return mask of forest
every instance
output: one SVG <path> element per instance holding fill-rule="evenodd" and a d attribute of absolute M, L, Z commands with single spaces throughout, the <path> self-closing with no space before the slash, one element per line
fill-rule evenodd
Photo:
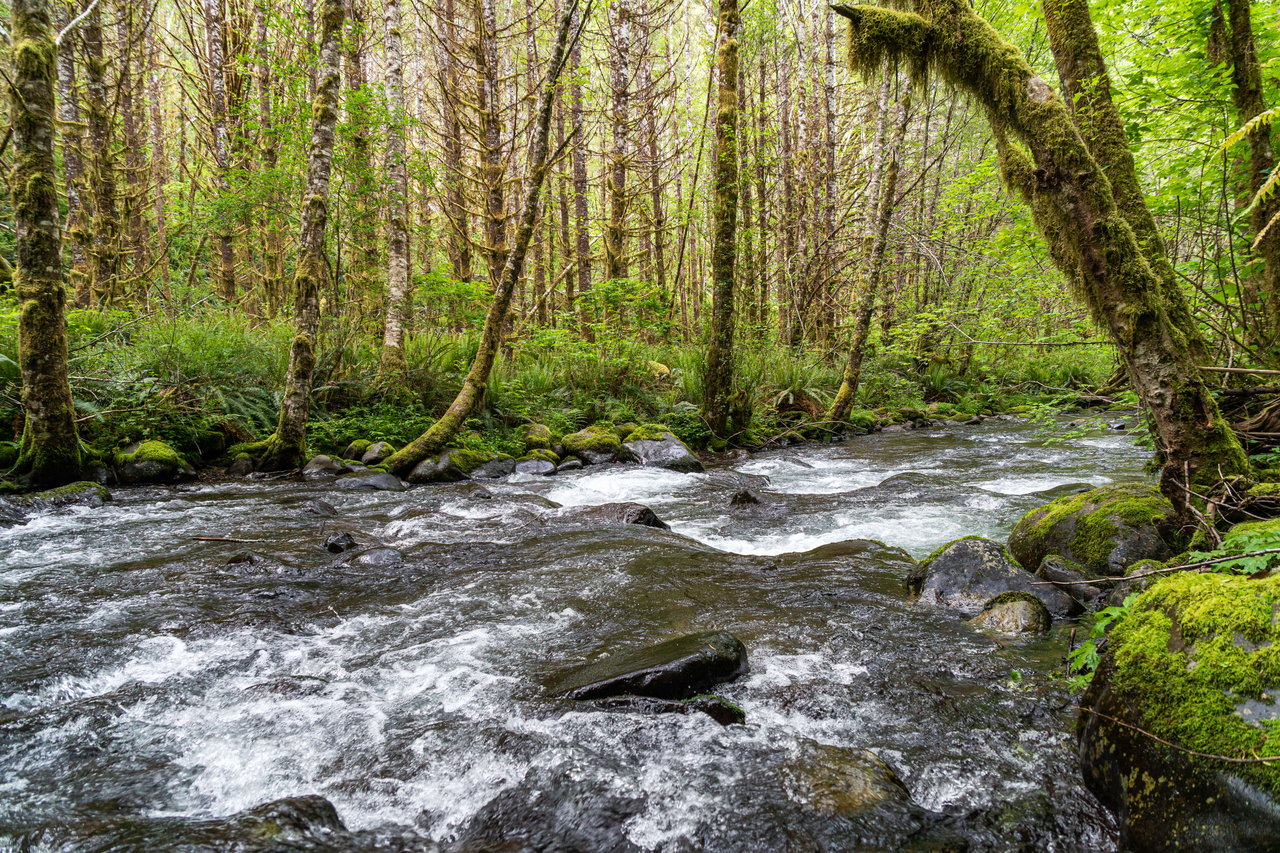
<path fill-rule="evenodd" d="M 782 831 L 802 849 L 1267 850 L 1280 826 L 1280 659 L 1270 653 L 1280 599 L 1280 117 L 1280 4 L 1272 0 L 910 0 L 885 4 L 774 0 L 9 0 L 3 13 L 0 280 L 0 608 L 18 615 L 0 634 L 0 756 L 23 782 L 0 790 L 0 849 L 482 849 L 755 850 Z M 868 708 L 909 721 L 892 735 Z M 347 724 L 376 731 L 372 746 L 352 740 Z M 97 731 L 91 757 L 71 728 Z"/>

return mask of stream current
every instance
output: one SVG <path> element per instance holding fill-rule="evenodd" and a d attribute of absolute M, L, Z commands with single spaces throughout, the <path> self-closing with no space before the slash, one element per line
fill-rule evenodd
<path fill-rule="evenodd" d="M 1114 849 L 1114 823 L 1081 784 L 1074 748 L 1072 707 L 1060 677 L 1070 624 L 1030 641 L 1001 641 L 969 627 L 957 613 L 912 603 L 902 583 L 916 558 L 961 535 L 1004 537 L 1022 513 L 1078 485 L 1140 479 L 1146 454 L 1116 431 L 1045 447 L 1029 424 L 989 421 L 981 426 L 875 434 L 841 444 L 777 450 L 693 475 L 614 465 L 567 474 L 388 492 L 345 491 L 329 482 L 223 482 L 184 487 L 120 490 L 101 508 L 69 507 L 0 530 L 0 850 L 259 849 L 243 839 L 245 811 L 282 797 L 324 796 L 345 826 L 279 840 L 260 849 L 479 850 L 875 850 L 930 849 L 1093 851 Z M 718 692 L 746 710 L 747 724 L 723 727 L 705 715 L 649 714 L 548 700 L 540 686 L 552 673 L 617 650 L 703 630 L 730 630 L 747 645 L 751 672 Z M 898 772 L 920 810 L 862 820 L 823 808 L 785 769 L 825 747 L 871 750 Z M 646 503 L 672 529 L 574 524 L 570 509 L 620 501 Z M 342 555 L 327 553 L 325 538 L 346 530 L 360 546 Z M 731 509 L 730 496 L 747 487 L 766 504 Z M 952 840 L 941 846 L 922 840 L 922 820 Z M 193 541 L 194 535 L 253 540 L 248 543 Z"/>

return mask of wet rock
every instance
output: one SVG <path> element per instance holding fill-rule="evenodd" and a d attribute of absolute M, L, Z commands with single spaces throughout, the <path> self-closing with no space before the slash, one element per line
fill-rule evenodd
<path fill-rule="evenodd" d="M 235 458 L 228 467 L 227 471 L 228 475 L 238 477 L 245 477 L 252 473 L 255 469 L 255 464 L 252 456 L 246 453 L 242 453 Z"/>
<path fill-rule="evenodd" d="M 113 459 L 116 476 L 121 484 L 130 485 L 153 484 L 171 484 L 196 478 L 196 471 L 170 446 L 160 441 L 149 440 L 133 444 L 116 454 Z"/>
<path fill-rule="evenodd" d="M 345 552 L 357 547 L 358 544 L 355 538 L 348 532 L 343 531 L 329 536 L 325 542 L 325 547 L 328 552 L 336 554 Z"/>
<path fill-rule="evenodd" d="M 543 459 L 523 459 L 515 463 L 514 468 L 515 473 L 546 476 L 555 474 L 557 470 L 557 465 L 553 462 Z"/>
<path fill-rule="evenodd" d="M 358 459 L 365 465 L 378 465 L 392 455 L 396 450 L 394 446 L 384 440 L 370 445 L 361 456 L 355 457 L 346 457 Z"/>
<path fill-rule="evenodd" d="M 490 453 L 461 449 L 445 450 L 437 458 L 425 460 L 413 469 L 407 479 L 412 484 L 458 482 L 470 479 L 474 476 L 491 478 L 506 475 L 496 472 L 510 466 L 506 474 L 514 472 L 514 460 L 508 454 Z"/>
<path fill-rule="evenodd" d="M 659 425 L 645 424 L 631 431 L 623 445 L 624 450 L 637 462 L 646 467 L 655 467 L 685 473 L 702 472 L 704 467 L 683 442 L 668 429 Z"/>
<path fill-rule="evenodd" d="M 670 528 L 647 507 L 636 503 L 612 503 L 593 507 L 578 508 L 570 511 L 567 517 L 573 521 L 598 525 L 612 525 L 633 524 L 666 530 Z"/>
<path fill-rule="evenodd" d="M 680 637 L 643 648 L 622 650 L 606 658 L 569 671 L 553 678 L 548 685 L 550 695 L 572 699 L 591 699 L 623 694 L 630 694 L 665 699 L 685 699 L 705 692 L 713 685 L 734 679 L 748 672 L 747 650 L 737 638 L 726 632 L 707 632 Z"/>
<path fill-rule="evenodd" d="M 1276 648 L 1280 647 L 1280 627 L 1273 616 L 1280 608 L 1280 575 L 1259 578 L 1212 573 L 1182 573 L 1165 578 L 1145 593 L 1112 631 L 1100 666 L 1083 698 L 1078 740 L 1086 785 L 1120 820 L 1122 849 L 1143 853 L 1158 851 L 1274 851 L 1280 834 L 1280 774 L 1275 763 L 1230 763 L 1191 754 L 1185 750 L 1244 759 L 1280 755 L 1280 713 Z"/>
<path fill-rule="evenodd" d="M 515 459 L 505 455 L 500 455 L 496 458 L 491 459 L 476 467 L 471 473 L 472 479 L 497 479 L 508 476 L 515 472 Z"/>
<path fill-rule="evenodd" d="M 332 833 L 345 833 L 346 829 L 333 805 L 325 798 L 315 795 L 306 795 L 273 801 L 250 809 L 235 816 L 233 820 L 237 827 L 262 840 L 278 845 L 323 841 Z"/>
<path fill-rule="evenodd" d="M 390 491 L 395 492 L 404 491 L 405 485 L 397 476 L 388 472 L 371 471 L 343 475 L 334 482 L 336 486 L 346 489 L 372 491 Z"/>
<path fill-rule="evenodd" d="M 904 783 L 890 766 L 869 750 L 816 743 L 808 740 L 800 742 L 798 753 L 783 764 L 782 770 L 784 787 L 788 797 L 819 812 L 833 816 L 849 816 L 881 808 L 887 805 L 909 809 L 915 806 Z"/>
<path fill-rule="evenodd" d="M 1021 591 L 1005 592 L 988 602 L 977 616 L 970 620 L 970 625 L 1010 635 L 1043 633 L 1051 627 L 1052 617 L 1040 599 L 1030 593 Z"/>
<path fill-rule="evenodd" d="M 1004 547 L 998 543 L 978 537 L 966 537 L 943 546 L 917 565 L 908 578 L 908 587 L 919 595 L 921 602 L 949 607 L 970 616 L 976 616 L 989 601 L 1002 593 L 1017 590 L 1028 592 L 1038 597 L 1053 615 L 1064 616 L 1072 612 L 1075 604 L 1068 596 L 1050 585 L 1038 582 L 1037 578 L 1017 565 Z"/>
<path fill-rule="evenodd" d="M 1089 582 L 1095 579 L 1086 574 L 1082 566 L 1058 555 L 1048 555 L 1041 562 L 1035 573 L 1038 578 L 1051 582 L 1057 588 L 1079 603 L 1081 609 L 1095 609 L 1100 598 L 1104 592 L 1103 586 Z M 1104 579 L 1103 584 L 1110 583 Z"/>
<path fill-rule="evenodd" d="M 682 700 L 660 699 L 651 697 L 631 695 L 613 696 L 597 700 L 593 704 L 603 710 L 656 714 L 679 714 L 702 713 L 710 717 L 722 726 L 745 723 L 746 715 L 740 707 L 715 694 L 703 694 Z"/>
<path fill-rule="evenodd" d="M 468 483 L 457 487 L 457 493 L 462 499 L 477 501 L 486 501 L 493 500 L 495 496 L 490 490 L 481 485 L 472 483 Z"/>
<path fill-rule="evenodd" d="M 1144 560 L 1130 566 L 1124 578 L 1119 579 L 1107 594 L 1104 600 L 1107 606 L 1122 606 L 1126 598 L 1133 594 L 1142 592 L 1154 585 L 1164 573 L 1156 574 L 1152 573 L 1165 569 L 1167 564 L 1152 560 Z"/>
<path fill-rule="evenodd" d="M 360 552 L 343 562 L 347 565 L 365 567 L 383 567 L 401 565 L 404 561 L 404 556 L 399 550 L 389 547 L 375 547 Z"/>
<path fill-rule="evenodd" d="M 539 423 L 532 423 L 525 426 L 523 433 L 524 445 L 526 452 L 539 449 L 550 450 L 553 443 L 553 434 L 547 426 Z"/>
<path fill-rule="evenodd" d="M 579 459 L 575 458 L 570 458 L 560 463 L 557 467 L 557 473 L 567 472 L 582 469 L 584 466 L 583 462 Z"/>
<path fill-rule="evenodd" d="M 565 455 L 576 457 L 588 465 L 601 464 L 627 459 L 626 452 L 612 425 L 601 422 L 588 427 L 578 432 L 564 435 L 561 442 Z"/>
<path fill-rule="evenodd" d="M 729 503 L 730 507 L 738 507 L 762 505 L 766 502 L 758 495 L 749 489 L 742 489 L 731 496 Z"/>
<path fill-rule="evenodd" d="M 1161 533 L 1173 522 L 1173 507 L 1155 486 L 1134 483 L 1107 486 L 1078 495 L 1061 498 L 1028 513 L 1019 521 L 1009 538 L 1009 548 L 1022 565 L 1035 566 L 1048 554 L 1058 554 L 1100 574 L 1119 576 L 1132 564 L 1143 559 L 1167 560 L 1171 552 Z"/>
<path fill-rule="evenodd" d="M 358 439 L 351 442 L 343 451 L 341 455 L 342 459 L 353 460 L 361 460 L 363 456 L 372 445 L 370 441 L 366 439 Z"/>
<path fill-rule="evenodd" d="M 316 479 L 328 477 L 334 477 L 345 472 L 346 468 L 343 462 L 334 459 L 326 455 L 321 454 L 311 458 L 302 469 L 302 476 L 308 479 Z"/>
<path fill-rule="evenodd" d="M 266 560 L 265 556 L 249 551 L 243 551 L 233 555 L 226 560 L 226 565 L 240 567 L 255 567 L 263 564 Z"/>
<path fill-rule="evenodd" d="M 26 495 L 16 495 L 9 498 L 9 502 L 16 507 L 49 508 L 57 508 L 74 505 L 95 508 L 100 507 L 112 499 L 110 491 L 99 483 L 87 481 L 79 481 L 60 487 Z"/>
<path fill-rule="evenodd" d="M 337 509 L 330 503 L 322 499 L 317 499 L 304 500 L 300 505 L 303 514 L 322 517 L 335 517 L 339 514 Z"/>

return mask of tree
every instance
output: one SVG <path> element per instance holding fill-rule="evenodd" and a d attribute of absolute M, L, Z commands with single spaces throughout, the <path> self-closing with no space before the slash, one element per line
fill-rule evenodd
<path fill-rule="evenodd" d="M 985 109 L 999 147 L 1005 181 L 1027 201 L 1054 260 L 1069 278 L 1079 282 L 1085 301 L 1116 343 L 1140 402 L 1150 414 L 1163 463 L 1162 488 L 1176 506 L 1187 506 L 1189 484 L 1249 471 L 1248 461 L 1203 381 L 1189 343 L 1170 322 L 1163 284 L 1117 205 L 1110 182 L 1082 138 L 1065 104 L 1026 62 L 1018 49 L 1004 40 L 964 0 L 927 0 L 918 4 L 919 14 L 868 6 L 836 6 L 836 10 L 850 21 L 850 61 L 862 73 L 876 73 L 887 63 L 906 65 L 918 80 L 933 71 L 975 99 Z"/>
<path fill-rule="evenodd" d="M 720 42 L 717 55 L 718 103 L 714 160 L 714 185 L 713 240 L 711 260 L 713 296 L 712 313 L 707 352 L 704 407 L 709 427 L 715 435 L 723 435 L 730 420 L 734 380 L 734 367 L 736 226 L 738 199 L 737 115 L 738 109 L 738 38 L 740 22 L 737 0 L 720 0 L 719 9 Z"/>
<path fill-rule="evenodd" d="M 291 344 L 288 369 L 276 432 L 262 444 L 259 467 L 264 470 L 282 470 L 300 467 L 306 459 L 306 430 L 314 372 L 320 316 L 320 291 L 329 279 L 328 263 L 325 253 L 325 235 L 340 81 L 340 52 L 344 14 L 343 0 L 325 0 L 320 10 L 321 26 L 317 90 L 312 107 L 311 121 L 312 127 L 297 265 L 293 281 L 295 304 L 295 335 Z"/>
<path fill-rule="evenodd" d="M 385 377 L 402 376 L 407 368 L 404 352 L 404 339 L 410 299 L 410 266 L 408 228 L 408 183 L 406 165 L 406 110 L 403 86 L 403 56 L 399 0 L 386 0 L 385 11 L 386 58 L 385 82 L 387 102 L 392 121 L 387 137 L 386 159 L 390 190 L 388 221 L 387 299 L 382 350 L 379 371 Z"/>
<path fill-rule="evenodd" d="M 558 78 L 565 64 L 567 45 L 578 4 L 576 0 L 570 0 L 561 15 L 547 77 L 540 94 L 533 137 L 529 150 L 529 166 L 521 215 L 511 250 L 507 253 L 501 274 L 494 286 L 494 295 L 485 319 L 479 348 L 460 390 L 444 415 L 419 437 L 386 460 L 385 466 L 394 473 L 407 473 L 431 454 L 439 452 L 457 435 L 465 421 L 482 402 L 492 369 L 501 345 L 516 283 L 523 273 L 525 255 L 537 222 L 540 191 L 548 169 L 549 132 Z M 582 31 L 579 27 L 574 40 Z"/>
<path fill-rule="evenodd" d="M 9 178 L 14 211 L 17 260 L 13 283 L 19 300 L 19 368 L 21 373 L 24 425 L 15 472 L 25 475 L 34 485 L 51 486 L 73 481 L 80 475 L 82 459 L 67 368 L 68 353 L 65 316 L 66 284 L 62 264 L 62 241 L 54 150 L 56 55 L 48 0 L 13 0 L 11 36 L 13 73 L 10 104 L 15 159 Z"/>

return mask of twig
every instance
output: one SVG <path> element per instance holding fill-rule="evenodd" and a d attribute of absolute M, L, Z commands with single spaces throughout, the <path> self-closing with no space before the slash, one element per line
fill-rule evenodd
<path fill-rule="evenodd" d="M 1199 366 L 1200 370 L 1211 372 L 1248 374 L 1265 375 L 1280 375 L 1280 370 L 1270 369 L 1260 369 L 1229 367 L 1205 366 Z"/>
<path fill-rule="evenodd" d="M 1100 581 L 1126 581 L 1186 570 L 1200 570 L 1210 566 L 1251 557 L 1275 554 L 1280 554 L 1280 548 L 1272 548 L 1235 555 L 1205 560 L 1183 565 L 1168 567 L 1164 567 L 1121 577 L 1105 578 L 1075 581 L 1054 581 L 1040 580 L 1030 582 L 1036 584 L 1046 584 L 1058 586 L 1075 585 L 1087 585 L 1094 584 Z"/>
<path fill-rule="evenodd" d="M 201 536 L 194 536 L 190 538 L 194 541 L 215 542 L 246 543 L 261 542 L 267 540 L 261 539 L 248 539 L 225 537 Z"/>
<path fill-rule="evenodd" d="M 89 6 L 78 16 L 74 19 L 63 29 L 58 33 L 54 40 L 55 47 L 60 47 L 62 42 L 63 38 L 85 19 L 93 10 L 97 6 L 98 0 L 92 0 Z"/>
<path fill-rule="evenodd" d="M 1268 763 L 1280 761 L 1280 756 L 1241 758 L 1197 751 L 1180 745 L 1159 736 L 1151 732 L 1107 714 L 1082 706 L 1076 705 L 1075 709 L 1081 712 L 1088 713 L 1117 724 L 1141 734 L 1169 747 L 1193 756 L 1236 764 L 1251 764 Z"/>

